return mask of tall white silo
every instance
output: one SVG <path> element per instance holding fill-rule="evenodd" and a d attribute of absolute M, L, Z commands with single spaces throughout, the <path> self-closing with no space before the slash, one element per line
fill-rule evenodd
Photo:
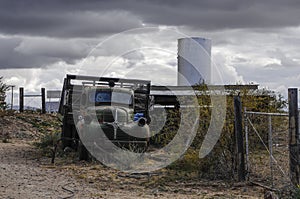
<path fill-rule="evenodd" d="M 200 84 L 204 82 L 209 84 L 211 80 L 211 40 L 203 38 L 195 37 L 191 38 L 184 38 L 178 39 L 178 75 L 177 82 L 178 86 L 184 86 Z"/>

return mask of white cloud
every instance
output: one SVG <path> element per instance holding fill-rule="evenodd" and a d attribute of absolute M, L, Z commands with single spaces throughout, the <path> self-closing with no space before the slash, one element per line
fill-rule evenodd
<path fill-rule="evenodd" d="M 150 79 L 155 84 L 164 84 L 175 85 L 177 80 L 176 68 L 177 62 L 177 39 L 185 36 L 180 34 L 170 34 L 170 31 L 164 31 L 162 27 L 158 31 L 143 29 L 128 32 L 119 37 L 111 37 L 108 42 L 102 36 L 99 41 L 106 41 L 89 54 L 87 58 L 68 63 L 63 58 L 59 61 L 48 64 L 42 69 L 11 69 L 1 70 L 0 76 L 4 76 L 6 81 L 10 84 L 15 84 L 18 86 L 26 86 L 26 89 L 31 92 L 39 92 L 40 87 L 46 87 L 46 89 L 61 89 L 64 76 L 68 73 L 101 76 L 99 75 L 143 79 Z M 279 92 L 286 96 L 288 87 L 300 87 L 300 69 L 298 65 L 300 58 L 300 41 L 298 37 L 300 34 L 300 28 L 290 28 L 285 30 L 282 29 L 278 30 L 274 29 L 268 33 L 250 30 L 228 30 L 220 32 L 203 32 L 185 29 L 188 35 L 211 38 L 213 42 L 212 52 L 213 66 L 213 71 L 219 73 L 223 80 L 219 78 L 214 82 L 219 84 L 223 82 L 229 84 L 254 82 Z M 13 41 L 22 43 L 16 49 L 21 53 L 45 55 L 52 56 L 56 55 L 56 49 L 62 57 L 82 56 L 90 46 L 95 45 L 97 40 L 64 40 L 32 38 L 28 38 L 23 40 Z M 39 45 L 39 41 L 42 41 L 45 45 Z M 71 45 L 69 49 L 63 47 Z"/>

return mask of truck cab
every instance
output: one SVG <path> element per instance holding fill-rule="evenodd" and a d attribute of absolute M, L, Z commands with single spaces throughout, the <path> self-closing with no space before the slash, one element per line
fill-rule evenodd
<path fill-rule="evenodd" d="M 98 144 L 96 140 L 101 141 L 105 140 L 111 142 L 118 147 L 129 150 L 139 150 L 138 151 L 145 150 L 148 145 L 150 134 L 149 126 L 150 120 L 148 112 L 150 87 L 150 82 L 142 80 L 123 79 L 111 78 L 101 78 L 86 76 L 69 76 L 65 80 L 65 85 L 63 90 L 65 98 L 62 112 L 64 117 L 63 122 L 62 140 L 64 140 L 64 147 L 68 146 L 79 150 L 79 159 L 88 159 L 89 155 L 87 148 Z M 72 82 L 72 78 L 78 80 L 82 81 L 76 84 Z M 67 140 L 73 139 L 72 143 Z M 71 115 L 73 118 L 73 123 L 71 120 Z M 102 147 L 99 143 L 97 147 Z"/>

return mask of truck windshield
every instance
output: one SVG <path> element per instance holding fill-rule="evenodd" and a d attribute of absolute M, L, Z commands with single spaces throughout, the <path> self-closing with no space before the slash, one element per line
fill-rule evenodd
<path fill-rule="evenodd" d="M 133 96 L 129 93 L 122 92 L 118 92 L 114 91 L 115 92 L 107 91 L 96 91 L 98 92 L 94 92 L 90 93 L 89 97 L 89 101 L 93 103 L 114 103 L 121 104 L 132 105 Z"/>

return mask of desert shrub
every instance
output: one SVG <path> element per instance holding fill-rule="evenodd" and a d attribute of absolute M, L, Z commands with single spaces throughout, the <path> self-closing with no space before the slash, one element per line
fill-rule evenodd
<path fill-rule="evenodd" d="M 60 133 L 58 132 L 51 132 L 47 133 L 43 134 L 43 135 L 40 140 L 40 141 L 35 144 L 37 147 L 42 148 L 52 147 L 56 144 L 57 144 L 60 138 Z"/>
<path fill-rule="evenodd" d="M 154 145 L 158 147 L 162 147 L 168 144 L 174 137 L 177 133 L 180 123 L 180 113 L 178 109 L 165 109 L 166 113 L 166 120 L 165 124 L 159 133 L 152 137 L 150 141 L 152 145 Z M 157 118 L 153 118 L 152 121 L 153 119 L 155 120 Z M 154 131 L 156 131 L 155 128 Z"/>
<path fill-rule="evenodd" d="M 35 146 L 40 149 L 43 154 L 47 155 L 51 155 L 51 151 L 52 151 L 55 145 L 60 143 L 61 134 L 60 127 L 61 123 L 58 117 L 52 115 L 46 114 L 34 113 L 36 114 L 30 114 L 26 113 L 28 114 L 22 114 L 17 116 L 18 119 L 25 121 L 25 122 L 30 124 L 36 129 L 37 129 L 40 134 L 41 132 L 39 139 L 33 143 Z M 29 115 L 32 117 L 25 117 Z"/>
<path fill-rule="evenodd" d="M 54 132 L 51 132 L 43 134 L 39 141 L 35 142 L 34 145 L 39 148 L 44 155 L 48 156 L 52 155 L 52 151 L 55 145 L 59 143 L 58 142 L 60 139 L 60 133 L 58 132 L 52 131 Z"/>
<path fill-rule="evenodd" d="M 295 189 L 294 191 L 293 198 L 298 199 L 300 199 L 300 185 L 298 185 Z"/>
<path fill-rule="evenodd" d="M 5 97 L 6 97 L 5 93 L 8 89 L 8 87 L 3 81 L 3 77 L 0 77 L 0 110 L 2 110 L 6 108 Z"/>
<path fill-rule="evenodd" d="M 189 148 L 185 155 L 181 158 L 172 164 L 167 168 L 175 170 L 190 171 L 198 171 L 199 167 L 199 155 L 197 150 L 190 148 Z"/>
<path fill-rule="evenodd" d="M 202 159 L 199 159 L 199 154 L 198 153 L 208 129 L 210 124 L 211 116 L 211 103 L 209 95 L 198 95 L 198 102 L 200 106 L 200 112 L 199 125 L 197 134 L 192 143 L 190 148 L 182 158 L 168 167 L 169 169 L 186 171 L 197 170 L 200 177 L 215 178 L 232 178 L 235 168 L 234 164 L 235 150 L 234 123 L 234 116 L 233 97 L 239 94 L 242 101 L 243 107 L 247 107 L 247 110 L 261 112 L 279 112 L 284 110 L 286 103 L 282 96 L 276 94 L 275 92 L 263 89 L 263 90 L 250 91 L 246 90 L 238 91 L 232 91 L 226 95 L 226 101 L 227 105 L 226 110 L 226 117 L 221 136 L 217 143 L 209 155 Z M 171 141 L 176 134 L 178 129 L 180 118 L 180 111 L 172 109 L 173 110 L 167 110 L 168 115 L 166 125 L 159 134 L 152 138 L 154 143 L 160 146 L 164 146 Z M 258 127 L 260 132 L 265 135 L 263 138 L 267 142 L 267 134 L 268 124 L 266 121 L 257 118 L 255 122 Z M 198 87 L 198 91 L 203 91 L 204 93 L 209 89 L 204 85 Z M 280 122 L 274 121 L 274 125 L 280 125 Z M 257 143 L 260 142 L 256 139 Z"/>

